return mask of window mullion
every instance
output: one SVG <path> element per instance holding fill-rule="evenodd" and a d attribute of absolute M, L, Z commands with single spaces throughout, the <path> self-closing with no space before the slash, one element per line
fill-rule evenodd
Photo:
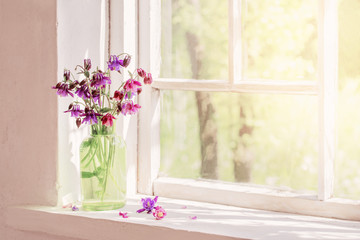
<path fill-rule="evenodd" d="M 242 32 L 241 13 L 241 0 L 229 0 L 228 8 L 229 22 L 229 83 L 232 84 L 237 81 L 239 81 L 242 77 L 242 40 L 241 36 Z"/>
<path fill-rule="evenodd" d="M 337 86 L 337 13 L 337 0 L 319 0 L 319 17 L 318 21 L 319 41 L 319 120 L 319 169 L 318 192 L 318 198 L 321 200 L 326 200 L 332 197 L 333 193 L 335 148 L 335 113 Z"/>
<path fill-rule="evenodd" d="M 153 195 L 153 181 L 156 179 L 160 165 L 160 91 L 149 86 L 145 85 L 139 98 L 139 102 L 143 109 L 139 112 L 138 145 L 138 193 Z M 138 12 L 139 20 L 139 64 L 143 69 L 152 73 L 154 80 L 159 76 L 160 68 L 160 44 L 161 28 L 159 27 L 161 22 L 161 0 L 154 0 L 144 1 L 138 0 L 139 14 Z"/>

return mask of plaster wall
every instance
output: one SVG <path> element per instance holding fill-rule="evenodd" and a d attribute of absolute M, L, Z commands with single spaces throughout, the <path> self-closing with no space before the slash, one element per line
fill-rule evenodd
<path fill-rule="evenodd" d="M 11 205 L 33 204 L 40 205 L 55 205 L 57 201 L 56 181 L 57 149 L 57 99 L 50 87 L 57 82 L 57 44 L 56 21 L 56 0 L 0 0 L 0 82 L 0 107 L 1 111 L 0 126 L 0 219 L 0 239 L 25 239 L 16 232 L 5 227 L 3 212 L 4 208 Z"/>
<path fill-rule="evenodd" d="M 13 205 L 53 205 L 62 204 L 62 196 L 69 194 L 74 201 L 78 200 L 79 194 L 79 183 L 68 179 L 77 179 L 78 169 L 78 150 L 81 141 L 87 133 L 87 128 L 76 129 L 73 119 L 61 112 L 67 109 L 70 99 L 63 98 L 59 100 L 55 92 L 51 87 L 61 80 L 63 69 L 67 68 L 73 71 L 75 66 L 82 63 L 84 58 L 91 58 L 94 66 L 104 66 L 105 36 L 105 4 L 105 0 L 80 0 L 76 1 L 66 0 L 0 0 L 0 63 L 1 97 L 0 106 L 1 111 L 0 126 L 1 131 L 0 140 L 0 239 L 52 239 L 57 240 L 63 238 L 42 234 L 18 231 L 6 227 L 3 211 L 6 207 Z"/>

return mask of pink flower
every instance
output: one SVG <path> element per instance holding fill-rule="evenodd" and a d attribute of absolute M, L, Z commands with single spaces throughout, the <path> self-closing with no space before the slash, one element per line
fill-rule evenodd
<path fill-rule="evenodd" d="M 115 90 L 113 99 L 118 100 L 116 101 L 121 101 L 124 97 L 124 92 L 122 91 L 116 91 Z"/>
<path fill-rule="evenodd" d="M 126 212 L 122 213 L 120 210 L 119 215 L 120 216 L 123 218 L 128 218 L 128 214 L 127 216 L 128 213 Z"/>
<path fill-rule="evenodd" d="M 126 102 L 121 105 L 121 111 L 123 115 L 131 114 L 130 115 L 136 114 L 141 107 L 139 104 L 135 104 L 130 100 Z"/>
<path fill-rule="evenodd" d="M 197 218 L 197 216 L 193 216 L 193 217 L 190 216 L 189 218 L 192 220 L 196 220 Z"/>
<path fill-rule="evenodd" d="M 146 77 L 146 73 L 143 69 L 139 68 L 138 70 L 137 68 L 137 72 L 139 76 L 143 78 Z"/>
<path fill-rule="evenodd" d="M 147 73 L 149 74 L 144 78 L 144 84 L 151 84 L 153 81 L 151 73 Z"/>
<path fill-rule="evenodd" d="M 106 114 L 106 115 L 101 118 L 102 124 L 106 126 L 108 126 L 108 127 L 113 125 L 113 119 L 114 119 L 116 118 L 109 113 Z"/>
<path fill-rule="evenodd" d="M 157 219 L 155 220 L 160 220 L 164 218 L 166 215 L 166 211 L 160 206 L 158 206 L 154 208 L 153 216 Z"/>
<path fill-rule="evenodd" d="M 138 88 L 142 85 L 141 84 L 140 82 L 133 79 L 128 79 L 124 86 L 124 88 L 125 92 L 129 92 L 136 93 Z"/>

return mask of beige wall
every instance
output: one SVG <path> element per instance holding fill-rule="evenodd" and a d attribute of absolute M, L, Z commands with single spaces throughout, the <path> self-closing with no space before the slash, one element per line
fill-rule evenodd
<path fill-rule="evenodd" d="M 24 233 L 19 233 L 5 228 L 2 214 L 4 207 L 11 205 L 28 204 L 34 204 L 55 205 L 57 200 L 56 185 L 57 141 L 57 98 L 50 86 L 57 84 L 57 76 L 56 0 L 0 0 L 0 107 L 1 111 L 0 126 L 1 131 L 0 142 L 0 239 L 32 239 L 35 234 L 29 234 L 29 238 L 24 238 Z M 35 239 L 50 239 L 39 236 Z"/>

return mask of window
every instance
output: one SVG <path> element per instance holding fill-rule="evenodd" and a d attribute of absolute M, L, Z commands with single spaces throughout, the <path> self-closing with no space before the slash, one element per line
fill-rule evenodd
<path fill-rule="evenodd" d="M 355 185 L 359 178 L 354 170 L 359 165 L 356 160 L 357 113 L 350 121 L 357 94 L 356 65 L 358 56 L 346 42 L 350 37 L 340 38 L 340 51 L 338 55 L 338 36 L 337 23 L 340 22 L 340 31 L 348 31 L 348 37 L 352 29 L 346 21 L 360 21 L 356 17 L 357 2 L 336 0 L 302 1 L 288 1 L 232 0 L 226 1 L 174 0 L 139 2 L 139 64 L 148 66 L 153 73 L 155 81 L 151 89 L 146 90 L 140 101 L 146 106 L 139 116 L 139 150 L 138 191 L 144 193 L 230 204 L 241 206 L 354 219 L 350 205 L 333 197 L 357 198 L 358 194 Z M 337 206 L 348 212 L 344 215 L 331 210 Z M 339 61 L 340 85 L 337 84 Z M 351 58 L 354 65 L 345 64 Z M 339 135 L 339 145 L 335 144 Z M 348 70 L 353 65 L 354 71 Z M 337 118 L 340 124 L 335 125 Z"/>

